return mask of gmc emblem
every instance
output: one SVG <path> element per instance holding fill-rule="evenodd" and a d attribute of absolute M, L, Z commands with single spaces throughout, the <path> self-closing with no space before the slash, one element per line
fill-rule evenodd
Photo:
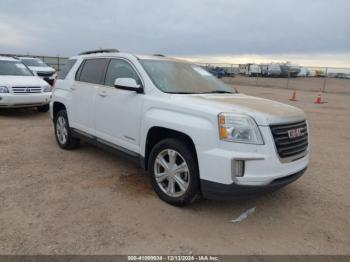
<path fill-rule="evenodd" d="M 296 128 L 298 129 L 294 129 L 288 130 L 288 136 L 291 140 L 292 139 L 298 138 L 304 136 L 303 129 L 305 128 Z"/>

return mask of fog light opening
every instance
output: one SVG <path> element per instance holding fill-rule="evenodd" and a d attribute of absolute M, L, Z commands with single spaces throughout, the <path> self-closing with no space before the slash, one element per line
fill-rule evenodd
<path fill-rule="evenodd" d="M 245 166 L 245 161 L 243 160 L 233 160 L 232 163 L 232 177 L 233 179 L 238 177 L 242 177 L 244 176 Z"/>

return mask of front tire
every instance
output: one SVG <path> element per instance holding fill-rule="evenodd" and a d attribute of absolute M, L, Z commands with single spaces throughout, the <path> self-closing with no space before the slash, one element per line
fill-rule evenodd
<path fill-rule="evenodd" d="M 62 110 L 56 115 L 54 123 L 55 129 L 55 134 L 56 140 L 59 145 L 62 149 L 66 149 L 66 150 L 75 148 L 79 146 L 80 142 L 80 140 L 72 136 L 71 131 L 69 124 L 66 110 Z"/>
<path fill-rule="evenodd" d="M 193 151 L 186 143 L 176 139 L 165 139 L 156 144 L 151 151 L 148 164 L 151 182 L 154 189 L 158 196 L 164 201 L 175 206 L 185 206 L 195 201 L 200 196 L 199 174 L 197 161 Z"/>

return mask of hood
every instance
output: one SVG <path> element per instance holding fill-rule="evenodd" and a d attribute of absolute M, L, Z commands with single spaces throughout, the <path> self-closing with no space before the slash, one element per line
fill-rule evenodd
<path fill-rule="evenodd" d="M 12 87 L 13 86 L 22 86 L 26 87 L 37 86 L 42 86 L 40 87 L 47 85 L 47 83 L 43 80 L 40 78 L 36 76 L 0 76 L 0 86 Z"/>
<path fill-rule="evenodd" d="M 47 73 L 51 72 L 55 72 L 55 69 L 51 67 L 41 67 L 29 66 L 30 70 L 34 71 L 35 72 L 46 72 L 44 73 L 48 72 Z"/>
<path fill-rule="evenodd" d="M 285 104 L 261 98 L 249 96 L 242 94 L 224 94 L 220 95 L 214 94 L 206 94 L 204 95 L 194 95 L 190 98 L 196 103 L 206 104 L 206 105 L 216 109 L 217 113 L 224 112 L 232 112 L 240 114 L 246 114 L 254 118 L 258 125 L 266 126 L 272 124 L 279 124 L 288 122 L 301 121 L 307 119 L 303 111 L 295 107 Z"/>

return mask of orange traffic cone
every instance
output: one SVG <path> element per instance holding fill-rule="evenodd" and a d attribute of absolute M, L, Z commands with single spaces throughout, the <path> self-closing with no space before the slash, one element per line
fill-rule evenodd
<path fill-rule="evenodd" d="M 293 101 L 299 101 L 297 99 L 297 95 L 296 91 L 294 91 L 292 97 L 288 100 Z"/>
<path fill-rule="evenodd" d="M 322 101 L 322 95 L 320 92 L 317 97 L 315 102 L 313 103 L 318 104 L 323 104 L 327 102 Z"/>

